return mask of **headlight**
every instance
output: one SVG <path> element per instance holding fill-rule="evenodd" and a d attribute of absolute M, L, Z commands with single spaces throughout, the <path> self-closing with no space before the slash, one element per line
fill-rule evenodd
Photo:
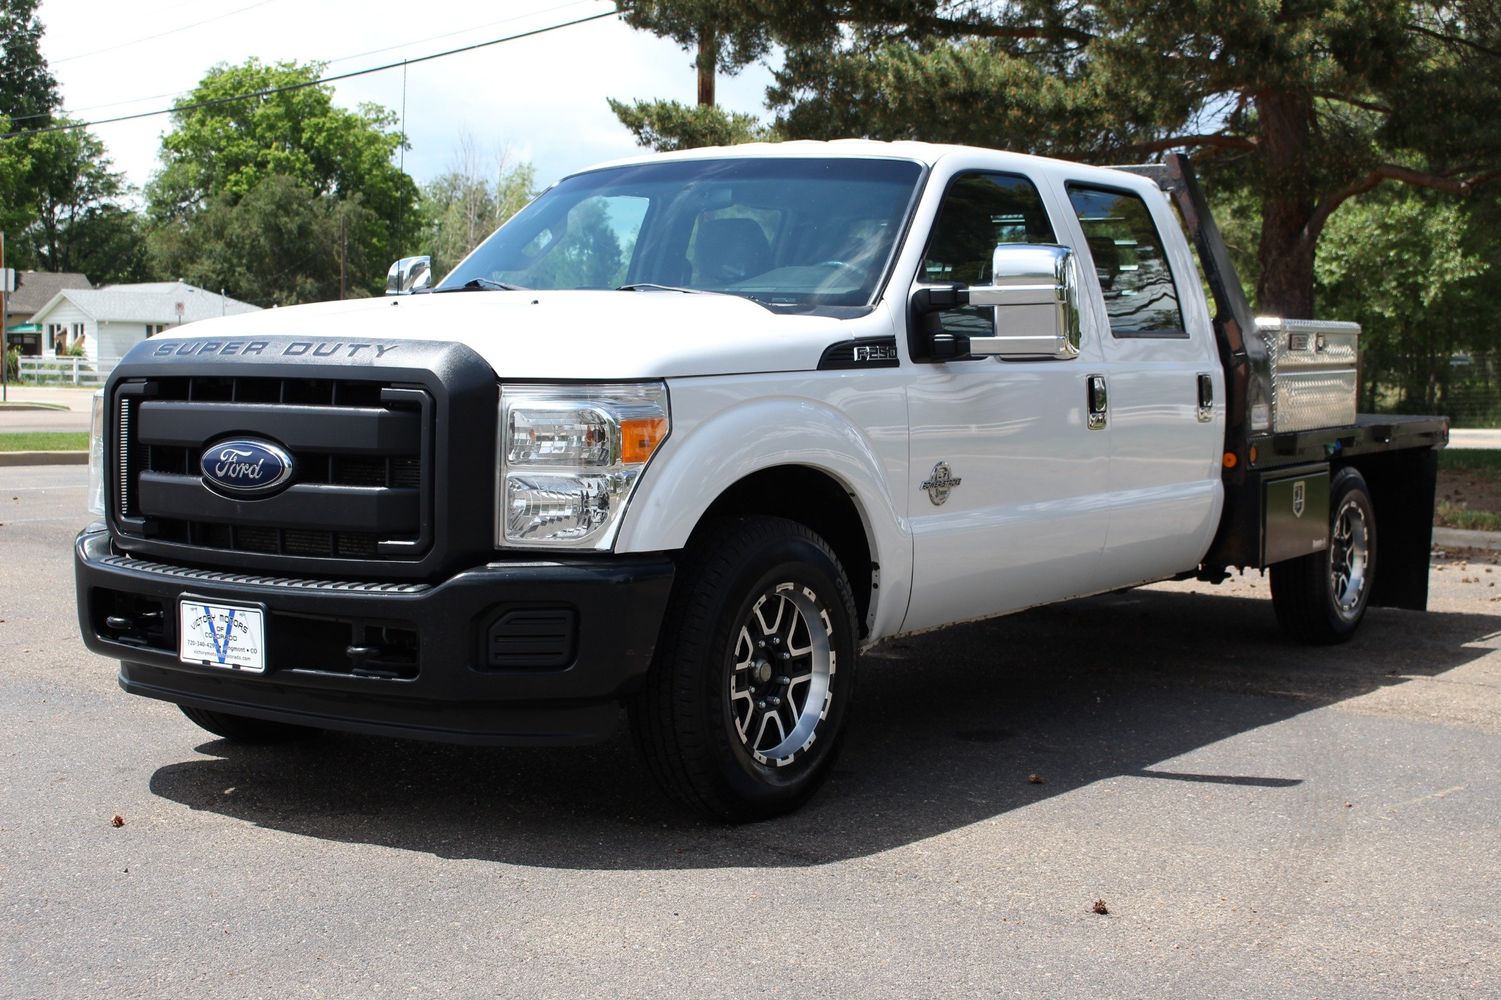
<path fill-rule="evenodd" d="M 105 515 L 105 480 L 104 457 L 105 413 L 104 393 L 102 389 L 92 395 L 89 461 L 90 487 L 88 509 L 90 513 L 100 516 Z"/>
<path fill-rule="evenodd" d="M 499 482 L 496 536 L 498 545 L 592 549 L 609 547 L 631 492 L 651 457 L 668 433 L 670 423 L 666 385 L 654 383 L 586 386 L 542 385 L 504 385 L 501 393 L 498 453 Z"/>

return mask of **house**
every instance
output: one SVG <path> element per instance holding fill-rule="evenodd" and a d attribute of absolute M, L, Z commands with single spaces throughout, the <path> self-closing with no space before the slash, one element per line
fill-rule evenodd
<path fill-rule="evenodd" d="M 38 355 L 43 353 L 43 329 L 32 321 L 33 315 L 63 289 L 90 289 L 92 285 L 84 274 L 73 272 L 56 273 L 21 269 L 16 275 L 16 290 L 6 297 L 4 324 L 7 347 L 18 348 L 23 355 Z"/>
<path fill-rule="evenodd" d="M 92 363 L 117 360 L 137 343 L 168 328 L 207 318 L 257 311 L 259 307 L 182 282 L 168 282 L 108 285 L 95 289 L 62 288 L 30 318 L 41 328 L 42 350 L 49 355 L 66 353 L 74 344 L 80 344 L 84 356 Z"/>

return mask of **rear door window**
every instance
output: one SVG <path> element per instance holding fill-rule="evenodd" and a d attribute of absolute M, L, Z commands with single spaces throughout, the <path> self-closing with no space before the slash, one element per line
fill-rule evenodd
<path fill-rule="evenodd" d="M 1132 192 L 1072 184 L 1067 187 L 1070 201 L 1080 223 L 1104 300 L 1113 336 L 1120 338 L 1139 337 L 1187 338 L 1175 285 L 1163 242 L 1144 201 Z"/>

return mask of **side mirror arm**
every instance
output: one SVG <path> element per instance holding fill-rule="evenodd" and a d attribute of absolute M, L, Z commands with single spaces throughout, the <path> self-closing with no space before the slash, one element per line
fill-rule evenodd
<path fill-rule="evenodd" d="M 948 285 L 920 287 L 912 293 L 909 305 L 909 355 L 917 362 L 947 361 L 969 356 L 969 337 L 943 331 L 941 319 L 942 312 L 969 304 L 969 289 L 965 284 L 955 283 Z"/>

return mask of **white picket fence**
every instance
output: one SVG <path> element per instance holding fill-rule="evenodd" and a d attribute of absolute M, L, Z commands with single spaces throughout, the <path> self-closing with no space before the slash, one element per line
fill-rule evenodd
<path fill-rule="evenodd" d="M 23 383 L 38 384 L 102 385 L 120 359 L 116 358 L 102 359 L 96 362 L 82 357 L 46 357 L 24 356 L 19 359 L 19 376 Z"/>

